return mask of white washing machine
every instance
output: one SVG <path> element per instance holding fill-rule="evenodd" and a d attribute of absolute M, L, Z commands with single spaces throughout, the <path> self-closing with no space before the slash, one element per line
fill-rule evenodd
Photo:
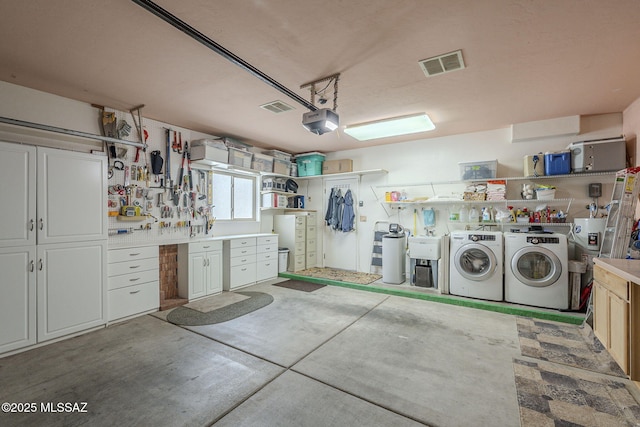
<path fill-rule="evenodd" d="M 530 233 L 510 233 L 504 232 L 505 265 L 505 301 L 510 302 L 547 308 L 564 309 L 569 309 L 568 256 L 567 236 L 563 234 L 551 233 L 534 234 Z"/>
<path fill-rule="evenodd" d="M 503 301 L 503 232 L 481 231 L 456 231 L 451 233 L 450 240 L 450 265 L 449 290 L 450 294 L 488 300 Z"/>

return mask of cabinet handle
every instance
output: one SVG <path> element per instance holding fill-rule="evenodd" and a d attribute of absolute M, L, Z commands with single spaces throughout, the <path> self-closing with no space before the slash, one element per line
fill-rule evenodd
<path fill-rule="evenodd" d="M 206 259 L 206 266 L 209 266 L 210 264 L 210 260 L 208 259 Z"/>
<path fill-rule="evenodd" d="M 136 256 L 140 255 L 140 253 L 130 253 L 129 256 Z"/>
<path fill-rule="evenodd" d="M 247 261 L 247 259 L 242 259 L 241 262 L 243 262 L 243 263 Z"/>
<path fill-rule="evenodd" d="M 40 217 L 39 224 L 39 229 L 42 230 L 43 230 L 44 224 L 42 217 L 41 219 Z"/>
<path fill-rule="evenodd" d="M 210 248 L 210 245 L 206 245 L 208 246 L 203 246 L 204 249 L 206 249 Z"/>
<path fill-rule="evenodd" d="M 247 241 L 243 241 L 242 240 L 241 245 L 243 245 L 247 244 Z"/>
<path fill-rule="evenodd" d="M 242 255 L 243 254 L 247 253 L 246 249 L 245 251 L 241 251 Z"/>
<path fill-rule="evenodd" d="M 140 292 L 140 290 L 135 290 L 137 291 L 130 291 L 130 294 L 136 294 Z"/>
<path fill-rule="evenodd" d="M 35 226 L 34 221 L 32 218 L 30 221 L 30 226 L 29 231 L 33 231 Z"/>
<path fill-rule="evenodd" d="M 32 272 L 34 271 L 35 267 L 35 263 L 32 259 L 30 262 L 29 271 Z"/>
<path fill-rule="evenodd" d="M 135 269 L 140 267 L 140 265 L 135 265 L 137 266 L 131 266 L 128 268 L 132 269 Z"/>
<path fill-rule="evenodd" d="M 135 278 L 129 279 L 130 282 L 134 282 L 140 280 L 140 278 L 139 277 Z"/>
<path fill-rule="evenodd" d="M 207 259 L 203 258 L 203 267 L 206 267 L 207 265 Z"/>
<path fill-rule="evenodd" d="M 271 265 L 271 263 L 265 263 L 266 268 L 267 267 Z"/>
<path fill-rule="evenodd" d="M 43 260 L 41 259 L 39 261 L 38 268 L 41 272 L 43 269 Z"/>
<path fill-rule="evenodd" d="M 241 271 L 246 271 L 247 269 L 248 268 L 245 268 L 241 269 Z"/>

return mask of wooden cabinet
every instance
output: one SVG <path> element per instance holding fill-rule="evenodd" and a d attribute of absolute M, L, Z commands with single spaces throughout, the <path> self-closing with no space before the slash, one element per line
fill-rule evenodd
<path fill-rule="evenodd" d="M 180 297 L 192 300 L 222 292 L 222 274 L 223 270 L 222 253 L 222 241 L 204 241 L 178 245 L 178 293 Z"/>
<path fill-rule="evenodd" d="M 5 203 L 0 228 L 0 255 L 3 275 L 11 276 L 10 285 L 4 286 L 0 314 L 0 353 L 106 324 L 106 258 L 107 224 L 106 207 L 107 175 L 106 158 L 101 156 L 19 144 L 0 142 L 0 178 L 6 185 L 0 186 L 0 196 Z"/>
<path fill-rule="evenodd" d="M 159 309 L 159 250 L 158 246 L 132 248 L 114 249 L 108 251 L 108 290 L 107 294 L 108 306 L 108 322 Z"/>
<path fill-rule="evenodd" d="M 594 265 L 594 282 L 593 289 L 594 295 L 592 299 L 594 315 L 593 322 L 594 333 L 620 366 L 626 374 L 630 373 L 630 286 L 637 286 L 597 265 Z"/>

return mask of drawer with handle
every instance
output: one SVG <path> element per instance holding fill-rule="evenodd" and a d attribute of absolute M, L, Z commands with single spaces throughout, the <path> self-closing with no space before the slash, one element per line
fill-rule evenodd
<path fill-rule="evenodd" d="M 158 257 L 159 253 L 159 249 L 158 246 L 146 246 L 148 247 L 143 247 L 120 249 L 112 249 L 108 250 L 108 262 L 111 263 L 121 262 L 139 259 Z"/>
<path fill-rule="evenodd" d="M 158 268 L 154 270 L 150 270 L 135 272 L 135 273 L 116 275 L 118 276 L 113 276 L 108 279 L 108 289 L 111 290 L 145 283 L 159 280 L 159 273 Z"/>
<path fill-rule="evenodd" d="M 119 275 L 143 271 L 148 270 L 159 270 L 159 262 L 157 257 L 151 258 L 115 263 L 108 263 L 108 277 Z"/>
<path fill-rule="evenodd" d="M 139 313 L 156 309 L 159 307 L 159 283 L 156 281 L 134 286 L 112 290 L 108 292 L 108 320 L 110 321 Z"/>
<path fill-rule="evenodd" d="M 222 241 L 203 241 L 197 242 L 189 243 L 188 250 L 189 253 L 202 252 L 218 250 L 222 250 Z"/>

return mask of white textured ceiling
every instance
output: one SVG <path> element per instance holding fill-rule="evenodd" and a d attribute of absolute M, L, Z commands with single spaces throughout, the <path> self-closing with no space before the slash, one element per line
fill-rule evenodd
<path fill-rule="evenodd" d="M 160 0 L 156 3 L 305 99 L 311 94 L 300 85 L 336 73 L 341 73 L 337 110 L 343 127 L 337 132 L 320 136 L 310 134 L 300 126 L 304 107 L 197 42 L 129 0 L 0 0 L 0 80 L 126 111 L 132 107 L 144 103 L 143 116 L 208 133 L 233 136 L 253 144 L 293 152 L 330 151 L 501 128 L 511 124 L 565 116 L 621 112 L 640 96 L 640 0 L 293 0 Z M 436 125 L 436 131 L 410 136 L 358 142 L 342 132 L 344 125 L 419 112 L 428 112 Z M 462 48 L 467 69 L 426 79 L 417 61 Z M 280 99 L 296 109 L 277 115 L 259 108 L 261 104 Z"/>

